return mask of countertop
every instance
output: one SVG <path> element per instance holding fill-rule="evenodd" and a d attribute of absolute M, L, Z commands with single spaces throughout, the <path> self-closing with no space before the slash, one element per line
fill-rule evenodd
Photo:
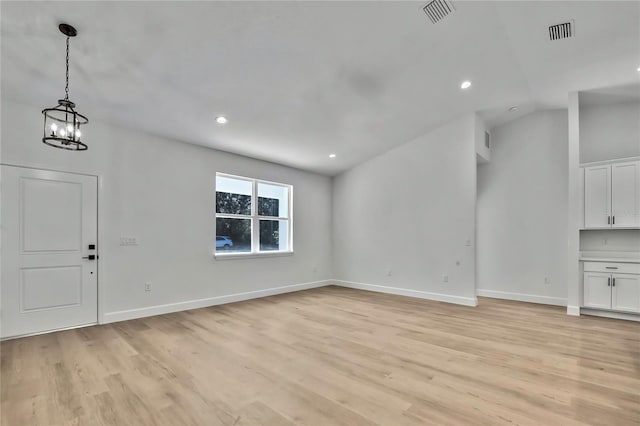
<path fill-rule="evenodd" d="M 640 252 L 628 252 L 606 251 L 584 251 L 580 253 L 579 261 L 613 262 L 630 263 L 640 263 Z"/>

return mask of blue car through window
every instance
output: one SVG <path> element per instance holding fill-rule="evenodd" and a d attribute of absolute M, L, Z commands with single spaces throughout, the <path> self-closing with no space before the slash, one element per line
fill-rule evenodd
<path fill-rule="evenodd" d="M 216 249 L 221 249 L 219 248 L 225 249 L 229 249 L 233 246 L 233 242 L 231 238 L 227 236 L 217 236 L 216 239 Z"/>

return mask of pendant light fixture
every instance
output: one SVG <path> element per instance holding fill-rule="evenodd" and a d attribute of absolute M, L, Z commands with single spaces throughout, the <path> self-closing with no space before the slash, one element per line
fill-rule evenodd
<path fill-rule="evenodd" d="M 69 39 L 77 35 L 76 29 L 70 25 L 63 23 L 59 25 L 59 29 L 66 37 L 66 75 L 65 98 L 58 101 L 58 105 L 43 110 L 44 120 L 43 143 L 58 148 L 79 151 L 83 151 L 88 149 L 87 145 L 80 140 L 82 135 L 81 126 L 88 124 L 88 119 L 83 115 L 75 111 L 75 103 L 69 100 Z"/>

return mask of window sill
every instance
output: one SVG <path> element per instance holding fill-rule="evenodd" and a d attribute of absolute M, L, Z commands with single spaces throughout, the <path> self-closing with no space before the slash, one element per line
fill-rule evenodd
<path fill-rule="evenodd" d="M 240 259 L 263 258 L 291 256 L 295 253 L 292 251 L 283 251 L 281 252 L 275 252 L 253 253 L 218 253 L 214 254 L 214 260 L 233 260 Z"/>

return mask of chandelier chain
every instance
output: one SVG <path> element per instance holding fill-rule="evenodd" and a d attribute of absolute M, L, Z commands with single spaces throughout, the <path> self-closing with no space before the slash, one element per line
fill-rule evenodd
<path fill-rule="evenodd" d="M 67 35 L 66 42 L 66 77 L 65 96 L 65 100 L 69 100 L 69 38 Z"/>

